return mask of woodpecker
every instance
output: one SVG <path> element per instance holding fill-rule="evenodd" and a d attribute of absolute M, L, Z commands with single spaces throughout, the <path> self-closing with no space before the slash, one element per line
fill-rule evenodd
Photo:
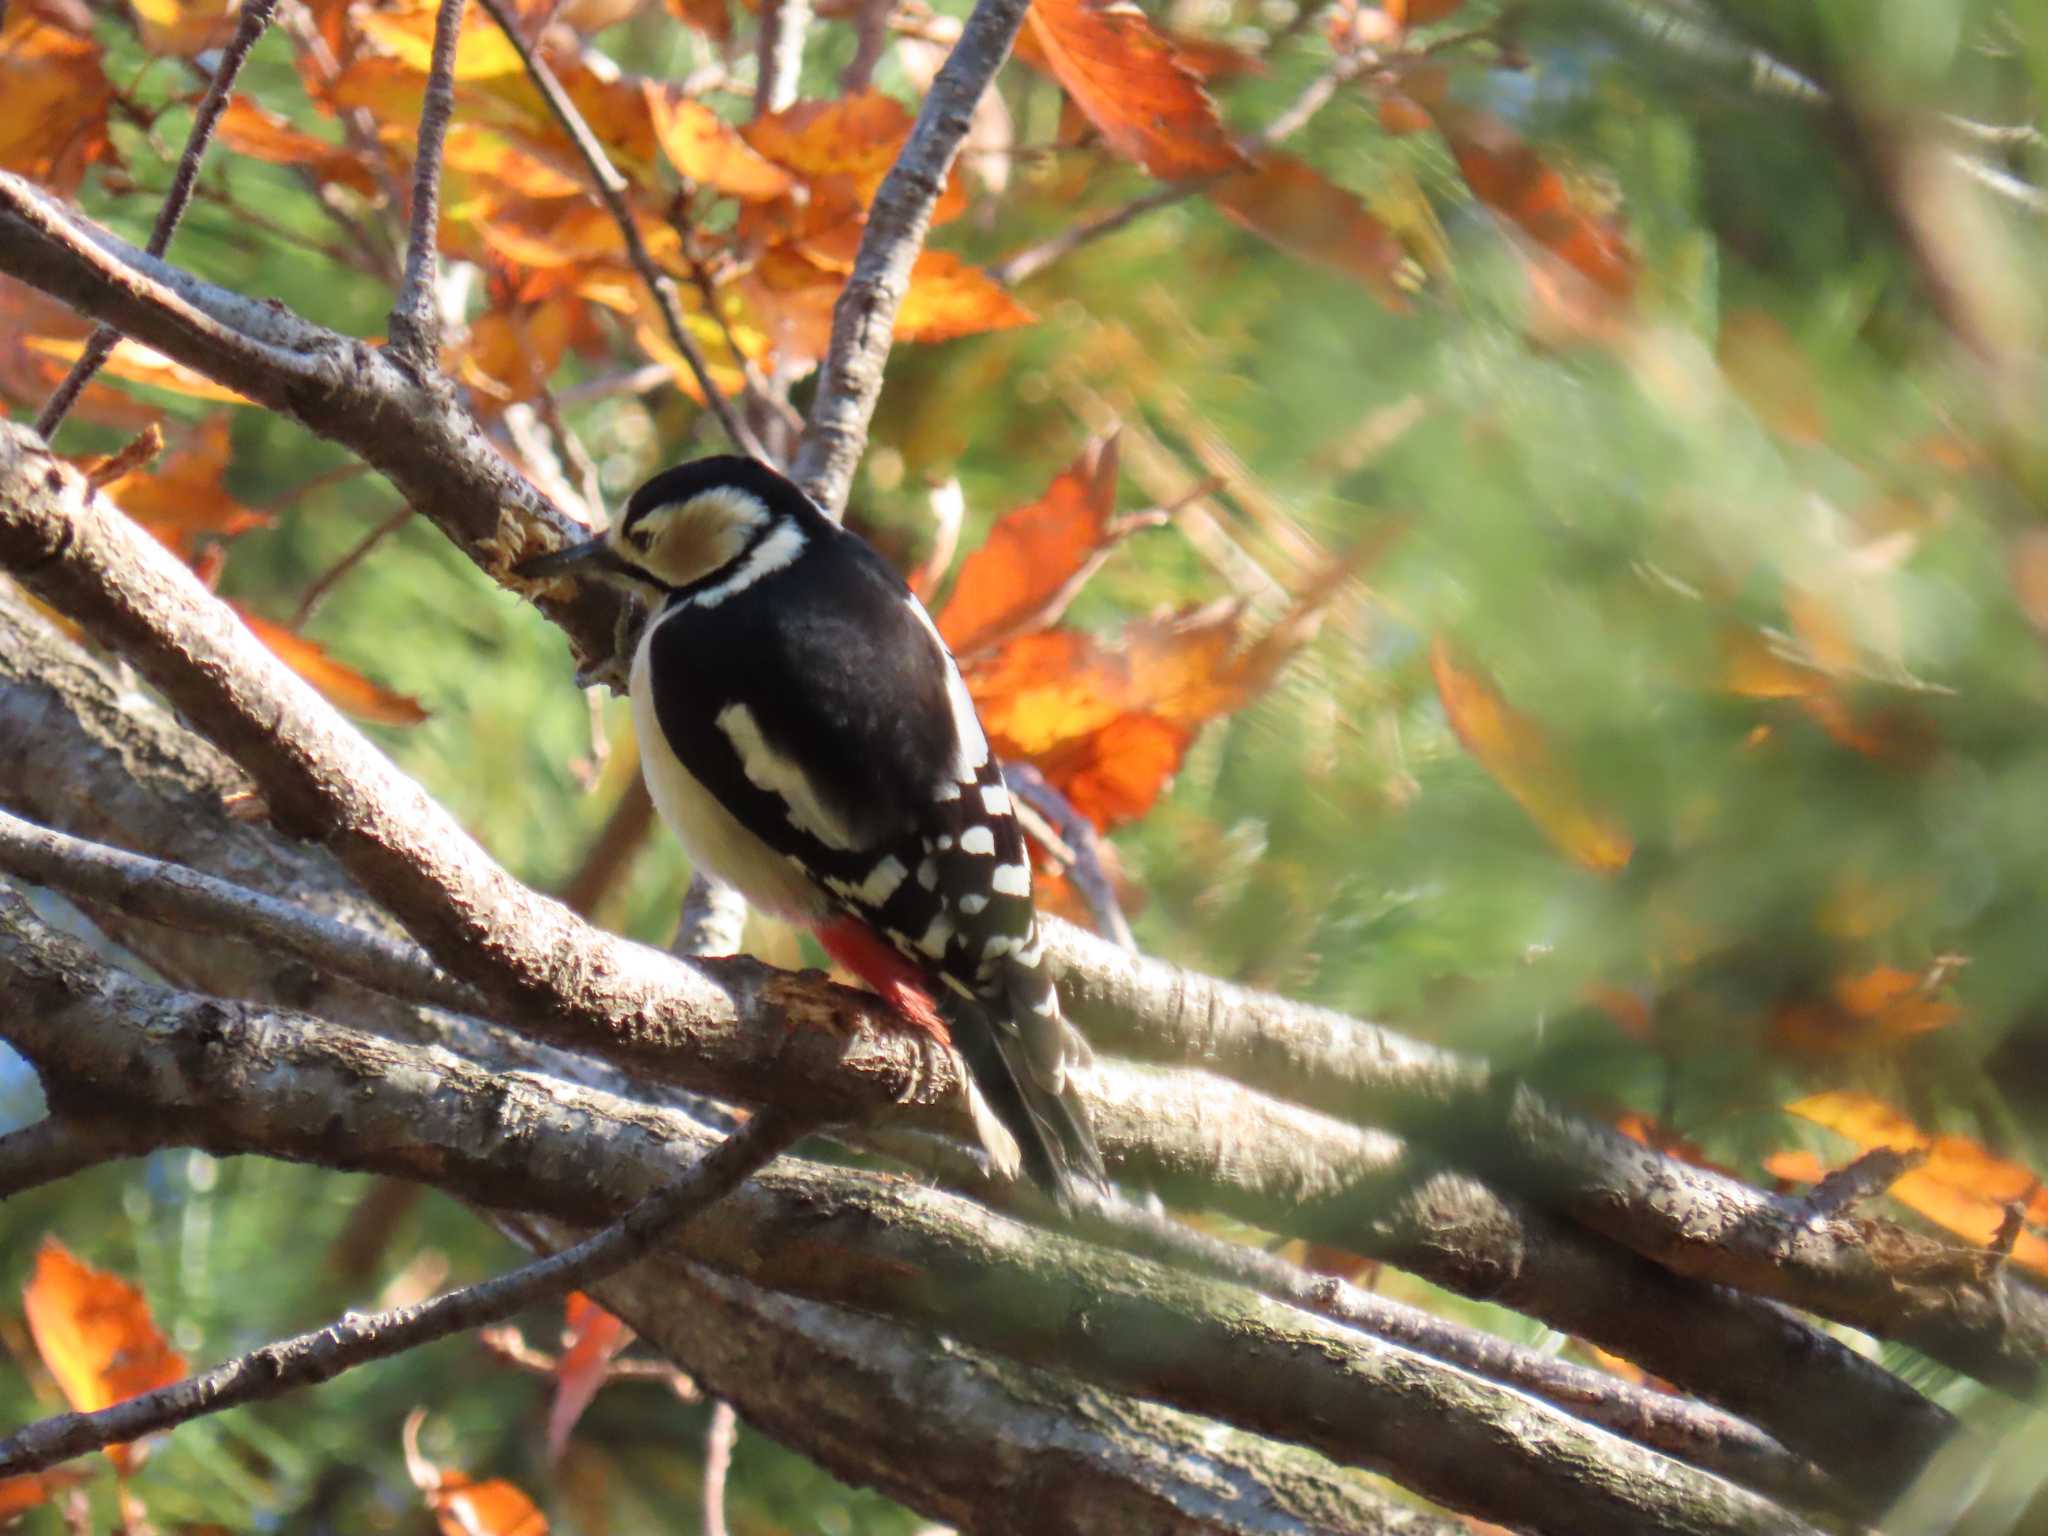
<path fill-rule="evenodd" d="M 957 665 L 920 602 L 874 548 L 836 523 L 792 481 L 754 459 L 718 455 L 671 468 L 642 485 L 604 535 L 522 564 L 516 574 L 533 580 L 585 574 L 627 586 L 649 610 L 634 651 L 629 690 L 648 790 L 660 814 L 699 870 L 737 888 L 757 910 L 808 928 L 837 962 L 869 984 L 914 1026 L 956 1049 L 966 1064 L 973 1119 L 994 1163 L 1013 1178 L 1020 1167 L 1065 1208 L 1080 1181 L 1107 1184 L 1099 1153 L 1066 1071 L 1088 1048 L 1062 1016 L 1037 929 L 1029 859 L 1011 798 Z"/>

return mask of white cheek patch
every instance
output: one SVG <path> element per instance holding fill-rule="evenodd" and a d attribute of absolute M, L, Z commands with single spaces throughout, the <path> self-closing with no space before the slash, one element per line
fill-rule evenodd
<path fill-rule="evenodd" d="M 992 856 L 997 852 L 993 832 L 989 827 L 978 825 L 968 829 L 960 836 L 959 845 L 961 851 L 968 854 Z"/>
<path fill-rule="evenodd" d="M 799 763 L 777 752 L 764 736 L 750 710 L 744 704 L 728 705 L 715 716 L 715 724 L 729 739 L 748 780 L 758 788 L 776 795 L 784 802 L 789 821 L 835 851 L 849 851 L 858 845 L 849 828 L 818 796 Z"/>
<path fill-rule="evenodd" d="M 766 577 L 792 564 L 807 546 L 806 535 L 793 523 L 784 523 L 756 546 L 725 579 L 692 595 L 687 601 L 691 606 L 706 609 L 715 607 Z"/>
<path fill-rule="evenodd" d="M 914 595 L 905 598 L 908 607 L 927 632 L 943 658 L 948 701 L 953 720 L 956 755 L 952 767 L 955 778 L 965 785 L 973 783 L 989 760 L 990 753 L 973 702 L 959 671 L 929 615 Z"/>
<path fill-rule="evenodd" d="M 999 894 L 1017 897 L 1028 897 L 1031 892 L 1030 872 L 1028 866 L 1020 864 L 1000 864 L 995 867 L 991 880 L 991 888 Z"/>

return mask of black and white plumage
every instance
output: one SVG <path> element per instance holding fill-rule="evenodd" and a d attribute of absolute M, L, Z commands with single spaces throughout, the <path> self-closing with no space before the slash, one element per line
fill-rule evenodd
<path fill-rule="evenodd" d="M 921 604 L 873 548 L 832 521 L 794 483 L 752 459 L 714 456 L 667 471 L 640 487 L 606 536 L 522 566 L 529 578 L 587 570 L 639 588 L 651 610 L 633 657 L 631 693 L 646 779 L 657 808 L 699 868 L 735 887 L 763 912 L 810 927 L 832 953 L 923 1026 L 948 1034 L 968 1067 L 978 1124 L 998 1166 L 1024 1170 L 1065 1204 L 1077 1179 L 1104 1183 L 1103 1166 L 1065 1072 L 1087 1049 L 1061 1015 L 1037 933 L 1029 858 L 1010 798 L 957 667 Z"/>

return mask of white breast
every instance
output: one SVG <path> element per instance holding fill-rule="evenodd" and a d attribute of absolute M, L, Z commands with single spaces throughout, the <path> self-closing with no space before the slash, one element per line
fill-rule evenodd
<path fill-rule="evenodd" d="M 769 915 L 807 925 L 831 914 L 831 898 L 787 859 L 739 823 L 686 768 L 669 745 L 654 709 L 648 678 L 649 641 L 656 625 L 649 623 L 637 649 L 631 673 L 630 693 L 643 773 L 655 807 L 697 869 L 734 887 L 756 908 Z"/>

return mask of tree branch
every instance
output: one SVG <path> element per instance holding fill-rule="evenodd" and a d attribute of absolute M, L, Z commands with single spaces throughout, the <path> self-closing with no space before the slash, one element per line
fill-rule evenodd
<path fill-rule="evenodd" d="M 84 901 L 100 902 L 145 921 L 232 937 L 285 951 L 362 985 L 403 999 L 461 1011 L 473 1011 L 479 1001 L 473 990 L 452 981 L 413 946 L 313 914 L 295 903 L 264 895 L 189 869 L 68 836 L 0 811 L 0 869 Z"/>
<path fill-rule="evenodd" d="M 795 102 L 799 93 L 805 41 L 812 17 L 811 0 L 763 0 L 757 48 L 757 77 L 754 104 L 755 117 L 782 111 Z"/>
<path fill-rule="evenodd" d="M 1443 1285 L 1512 1304 L 1590 1338 L 1769 1426 L 1786 1442 L 1860 1486 L 1887 1487 L 1910 1476 L 1950 1428 L 1947 1417 L 1866 1360 L 1769 1306 L 1671 1274 L 1576 1230 L 1487 1196 L 1486 1210 L 1461 1206 L 1414 1235 L 1375 1233 L 1371 1215 L 1402 1202 L 1417 1176 L 1399 1143 L 1209 1080 L 1130 1071 L 1104 1061 L 1091 1081 L 1093 1109 L 1112 1163 L 1197 1205 L 1223 1205 L 1259 1223 L 1390 1256 Z M 122 813 L 113 835 L 155 848 L 167 828 L 189 838 L 209 821 L 226 823 L 217 798 L 173 799 L 159 814 L 137 805 L 128 762 L 158 763 L 205 750 L 166 722 L 159 728 L 112 684 L 85 673 L 63 691 L 0 689 L 0 721 L 80 721 L 54 737 L 48 724 L 21 731 L 27 758 L 0 758 L 0 796 L 23 793 L 6 779 L 18 767 L 27 789 L 62 782 L 71 789 L 39 811 L 45 816 L 74 815 L 80 803 Z M 1287 1045 L 1301 1031 L 1300 1017 L 1373 1039 L 1367 1027 L 1179 973 L 1077 936 L 1100 950 L 1110 992 L 1154 1014 L 1169 1049 L 1206 1049 L 1162 999 L 1172 997 L 1213 1010 L 1240 1002 L 1264 1028 L 1251 1038 Z M 17 657 L 54 679 L 83 669 L 29 629 L 7 630 L 8 607 L 0 601 L 0 678 Z M 272 889 L 320 889 L 330 880 L 295 843 L 292 870 L 258 877 Z M 776 1097 L 809 1092 L 786 1060 L 764 1063 L 753 1080 L 757 1092 Z M 627 1055 L 628 1068 L 644 1083 L 669 1074 L 730 1087 L 730 1079 Z M 123 734 L 151 734 L 149 752 L 109 760 L 90 743 Z M 901 1053 L 904 1085 L 920 1084 L 915 1057 L 898 1037 L 874 1042 Z M 1070 999 L 1089 1000 L 1089 977 L 1070 971 L 1064 989 Z M 1430 1054 L 1391 1035 L 1386 1044 L 1428 1062 Z M 235 826 L 221 834 L 233 841 L 258 837 L 255 828 Z M 600 955 L 571 962 L 575 968 L 613 966 Z M 1685 1330 L 1663 1325 L 1673 1315 L 1693 1320 Z M 293 1004 L 303 999 L 273 990 L 263 994 Z M 193 851 L 214 858 L 213 845 L 201 839 Z M 34 700 L 26 717 L 12 697 Z M 246 868 L 255 851 L 234 855 Z"/>
<path fill-rule="evenodd" d="M 358 1366 L 508 1318 L 621 1270 L 788 1148 L 805 1130 L 803 1119 L 769 1108 L 702 1154 L 687 1172 L 643 1197 L 612 1225 L 570 1248 L 493 1279 L 443 1294 L 426 1302 L 369 1315 L 351 1313 L 324 1328 L 266 1345 L 206 1372 L 92 1413 L 66 1413 L 43 1419 L 0 1441 L 0 1477 L 40 1471 L 60 1461 L 169 1429 L 200 1417 L 323 1382 Z M 0 924 L 9 905 L 20 907 L 19 899 L 0 893 Z"/>
<path fill-rule="evenodd" d="M 1767 1502 L 1440 1362 L 1270 1301 L 1013 1223 L 956 1198 L 855 1172 L 787 1166 L 768 1172 L 673 1237 L 690 1258 L 767 1288 L 873 1311 L 1259 1432 L 1299 1439 L 1338 1459 L 1385 1470 L 1420 1492 L 1470 1512 L 1548 1531 L 1809 1532 L 1812 1528 Z M 428 1179 L 474 1200 L 582 1221 L 662 1184 L 709 1139 L 686 1120 L 543 1079 L 493 1074 L 441 1053 L 422 1052 L 286 1014 L 173 993 L 123 976 L 44 928 L 17 902 L 0 906 L 0 984 L 30 1003 L 0 1021 L 9 1041 L 51 1078 L 87 1077 L 183 1105 L 184 1131 L 217 1152 L 256 1151 Z M 332 1111 L 319 1119 L 276 1113 L 279 1085 Z"/>
<path fill-rule="evenodd" d="M 194 119 L 146 247 L 150 256 L 164 254 L 193 196 L 202 162 L 247 56 L 271 23 L 278 0 L 244 0 L 235 31 L 223 49 Z M 52 438 L 82 391 L 113 350 L 120 337 L 113 328 L 103 325 L 96 327 L 81 354 L 53 394 L 34 426 L 45 440 Z"/>
<path fill-rule="evenodd" d="M 807 427 L 792 465 L 792 478 L 835 516 L 843 508 L 882 386 L 896 316 L 929 227 L 931 214 L 969 127 L 976 106 L 1009 52 L 1028 9 L 1028 0 L 978 0 L 956 44 L 935 77 L 911 133 L 880 186 L 870 207 L 852 272 L 835 305 L 831 337 Z"/>
<path fill-rule="evenodd" d="M 102 1163 L 141 1154 L 161 1144 L 157 1138 L 128 1121 L 52 1112 L 36 1122 L 0 1136 L 0 1202 L 33 1188 L 55 1182 Z"/>
<path fill-rule="evenodd" d="M 454 113 L 453 74 L 466 0 L 439 0 L 431 55 L 417 135 L 407 250 L 401 284 L 389 317 L 390 347 L 417 382 L 425 386 L 438 378 L 441 325 L 438 274 L 439 195 L 446 131 Z"/>

